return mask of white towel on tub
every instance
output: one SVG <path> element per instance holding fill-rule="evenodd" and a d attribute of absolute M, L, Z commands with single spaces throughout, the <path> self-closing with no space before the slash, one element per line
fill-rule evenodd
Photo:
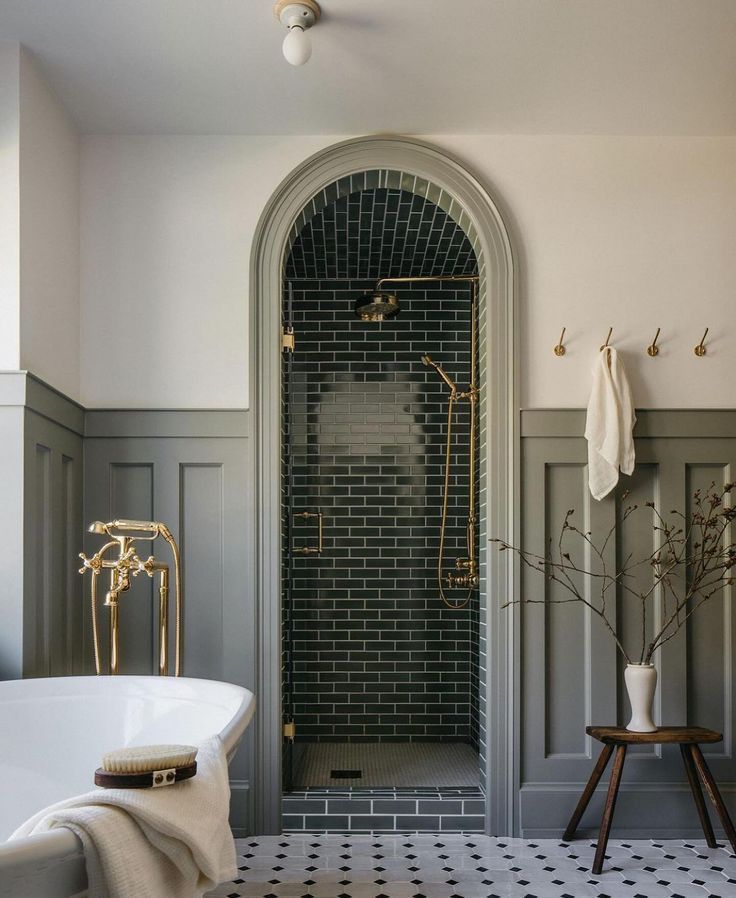
<path fill-rule="evenodd" d="M 196 777 L 173 786 L 154 789 L 100 789 L 58 803 L 36 814 L 12 834 L 11 839 L 42 832 L 61 826 L 67 827 L 77 834 L 83 843 L 88 875 L 90 898 L 197 898 L 220 883 L 233 878 L 237 871 L 234 841 L 228 823 L 230 793 L 227 762 L 219 737 L 215 736 L 199 746 Z"/>
<path fill-rule="evenodd" d="M 588 471 L 590 492 L 596 500 L 602 499 L 617 485 L 620 470 L 627 475 L 633 473 L 635 461 L 633 430 L 636 420 L 630 388 L 623 364 L 616 350 L 610 346 L 599 353 L 593 368 L 593 383 L 587 411 L 585 434 L 588 444 Z"/>

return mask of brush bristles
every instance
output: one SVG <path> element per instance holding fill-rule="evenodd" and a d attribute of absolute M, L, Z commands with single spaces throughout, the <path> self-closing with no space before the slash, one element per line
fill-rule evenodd
<path fill-rule="evenodd" d="M 143 773 L 158 770 L 187 766 L 193 763 L 197 754 L 197 747 L 185 745 L 152 745 L 145 746 L 122 748 L 105 754 L 102 759 L 102 768 L 111 773 Z"/>

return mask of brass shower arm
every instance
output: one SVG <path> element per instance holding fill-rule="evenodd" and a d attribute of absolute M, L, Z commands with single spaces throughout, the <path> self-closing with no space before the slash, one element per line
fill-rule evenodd
<path fill-rule="evenodd" d="M 433 282 L 448 281 L 471 282 L 479 282 L 479 275 L 456 276 L 446 275 L 448 276 L 439 275 L 437 276 L 396 277 L 385 277 L 380 279 L 376 282 L 375 289 L 378 292 L 384 284 L 393 283 L 391 284 L 418 282 Z"/>

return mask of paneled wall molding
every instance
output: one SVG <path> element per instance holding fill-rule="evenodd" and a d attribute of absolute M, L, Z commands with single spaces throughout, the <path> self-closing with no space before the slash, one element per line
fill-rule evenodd
<path fill-rule="evenodd" d="M 599 503 L 591 498 L 587 483 L 587 445 L 584 436 L 585 410 L 522 410 L 522 542 L 527 550 L 543 554 L 550 540 L 556 543 L 567 509 L 575 509 L 576 524 L 590 530 L 597 545 L 614 525 L 615 530 L 606 550 L 609 571 L 619 558 L 639 558 L 657 548 L 654 515 L 644 504 L 653 501 L 667 518 L 672 510 L 691 512 L 693 492 L 731 481 L 736 470 L 736 410 L 640 410 L 635 431 L 636 469 L 630 477 L 622 476 L 617 489 Z M 528 837 L 560 835 L 601 748 L 584 735 L 586 725 L 627 723 L 629 708 L 622 677 L 624 664 L 600 621 L 579 603 L 555 605 L 559 586 L 530 571 L 522 580 L 522 594 L 540 603 L 521 608 L 522 715 L 520 805 L 522 834 Z M 700 725 L 723 732 L 723 742 L 708 749 L 708 761 L 732 809 L 736 798 L 736 763 L 733 748 L 736 702 L 732 683 L 736 648 L 736 616 L 732 612 L 731 587 L 723 595 L 715 597 L 688 620 L 686 627 L 654 656 L 660 677 L 655 703 L 655 721 L 663 725 Z M 700 837 L 679 753 L 668 748 L 637 747 L 629 752 L 616 813 L 616 835 Z M 637 601 L 621 590 L 607 600 L 619 634 L 631 653 L 638 651 L 643 636 Z M 600 818 L 604 793 L 600 789 L 582 823 L 591 832 Z M 664 615 L 661 596 L 654 595 L 645 638 L 651 639 L 653 621 Z M 637 573 L 637 582 L 645 589 L 651 584 L 652 571 L 645 565 Z M 583 563 L 581 545 L 571 537 L 565 548 Z M 621 525 L 624 506 L 638 504 L 639 510 Z"/>
<path fill-rule="evenodd" d="M 181 548 L 184 605 L 183 624 L 183 675 L 225 681 L 255 688 L 255 663 L 253 557 L 255 552 L 253 451 L 248 411 L 188 410 L 142 411 L 90 411 L 84 441 L 84 521 L 122 517 L 162 520 L 169 525 Z M 150 674 L 156 671 L 157 619 L 152 582 L 135 583 L 121 612 L 121 672 Z M 238 835 L 253 833 L 250 782 L 254 781 L 253 730 L 251 726 L 231 766 L 232 785 L 231 824 Z M 85 601 L 85 672 L 91 672 L 89 620 Z M 84 550 L 89 553 L 99 546 L 99 539 L 85 533 Z M 156 543 L 151 549 L 156 555 L 167 551 Z M 104 643 L 105 612 L 100 615 Z"/>
<path fill-rule="evenodd" d="M 81 437 L 155 437 L 170 438 L 183 437 L 246 438 L 251 436 L 251 415 L 248 409 L 87 409 L 29 371 L 0 371 L 0 408 L 21 408 L 33 412 Z"/>
<path fill-rule="evenodd" d="M 83 408 L 32 374 L 25 371 L 0 372 L 0 541 L 4 547 L 0 564 L 0 615 L 4 623 L 0 640 L 0 678 L 73 673 L 74 658 L 81 644 L 81 602 L 77 578 L 72 576 L 77 564 L 73 553 L 81 539 Z"/>
<path fill-rule="evenodd" d="M 0 371 L 0 407 L 23 407 L 80 436 L 84 433 L 84 419 L 85 411 L 82 406 L 30 372 L 26 371 Z"/>
<path fill-rule="evenodd" d="M 652 410 L 638 409 L 634 435 L 636 439 L 690 437 L 697 436 L 704 439 L 736 438 L 736 408 L 730 409 L 694 409 Z M 557 437 L 580 438 L 584 436 L 586 411 L 582 409 L 526 409 L 521 411 L 521 438 L 538 437 Z"/>
<path fill-rule="evenodd" d="M 251 413 L 246 409 L 211 410 L 149 409 L 90 409 L 85 411 L 84 436 L 88 438 L 122 437 L 131 438 L 155 437 L 164 438 L 247 438 L 251 436 Z"/>
<path fill-rule="evenodd" d="M 93 673 L 87 583 L 78 575 L 78 551 L 95 552 L 101 541 L 86 532 L 85 522 L 122 517 L 168 522 L 182 549 L 184 592 L 184 674 L 254 687 L 253 568 L 254 543 L 251 414 L 246 410 L 86 410 L 29 372 L 0 372 L 0 540 L 4 548 L 0 561 L 0 678 Z M 156 672 L 157 615 L 150 580 L 135 581 L 121 609 L 121 669 L 129 674 Z M 239 835 L 252 831 L 253 736 L 249 731 L 231 767 L 233 782 L 232 823 Z M 106 646 L 104 608 L 99 615 Z"/>
<path fill-rule="evenodd" d="M 242 838 L 253 834 L 251 788 L 250 779 L 230 778 L 231 806 L 230 817 L 233 833 L 236 838 Z"/>

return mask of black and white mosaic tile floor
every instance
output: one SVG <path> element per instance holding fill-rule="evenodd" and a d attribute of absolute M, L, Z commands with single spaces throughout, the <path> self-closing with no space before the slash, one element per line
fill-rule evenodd
<path fill-rule="evenodd" d="M 736 898 L 736 857 L 724 847 L 709 850 L 703 841 L 610 840 L 606 869 L 600 877 L 590 874 L 595 842 L 583 840 L 568 844 L 552 840 L 497 839 L 482 836 L 417 834 L 355 835 L 298 834 L 238 840 L 239 877 L 210 893 L 210 898 L 495 898 L 701 898 Z"/>

